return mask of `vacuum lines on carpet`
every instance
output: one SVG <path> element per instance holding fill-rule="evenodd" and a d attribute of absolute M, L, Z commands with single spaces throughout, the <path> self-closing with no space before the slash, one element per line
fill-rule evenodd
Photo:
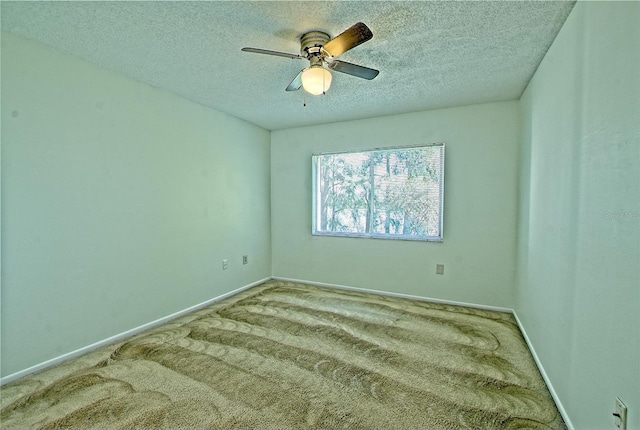
<path fill-rule="evenodd" d="M 564 424 L 545 385 L 513 317 L 505 313 L 324 288 L 279 281 L 270 281 L 148 332 L 2 387 L 0 421 L 2 428 L 390 428 L 564 428 Z"/>

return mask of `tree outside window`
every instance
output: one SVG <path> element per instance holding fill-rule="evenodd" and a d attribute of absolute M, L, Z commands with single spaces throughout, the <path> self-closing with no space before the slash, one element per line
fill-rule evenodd
<path fill-rule="evenodd" d="M 313 155 L 314 179 L 314 210 L 313 235 L 347 236 L 441 241 L 444 180 L 444 143 L 421 146 L 381 149 L 367 151 Z"/>

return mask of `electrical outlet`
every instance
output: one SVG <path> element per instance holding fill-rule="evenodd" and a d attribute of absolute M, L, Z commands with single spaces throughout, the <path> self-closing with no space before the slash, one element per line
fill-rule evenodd
<path fill-rule="evenodd" d="M 222 269 L 224 270 L 228 269 L 228 261 L 229 260 L 225 259 L 223 260 L 222 261 Z"/>
<path fill-rule="evenodd" d="M 437 264 L 436 267 L 436 274 L 441 275 L 445 274 L 444 273 L 444 264 Z"/>
<path fill-rule="evenodd" d="M 248 264 L 248 257 L 247 255 L 243 255 L 242 259 L 242 263 L 244 264 Z"/>
<path fill-rule="evenodd" d="M 616 396 L 615 407 L 615 411 L 613 414 L 614 418 L 614 422 L 617 428 L 624 430 L 626 429 L 627 417 L 627 408 L 623 402 Z"/>

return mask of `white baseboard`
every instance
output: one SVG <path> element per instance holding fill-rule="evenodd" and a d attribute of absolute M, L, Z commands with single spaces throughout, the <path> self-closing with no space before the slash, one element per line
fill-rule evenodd
<path fill-rule="evenodd" d="M 468 307 L 477 309 L 494 311 L 506 313 L 513 313 L 513 309 L 507 308 L 499 307 L 462 302 L 418 296 L 363 288 L 334 284 L 332 284 L 310 281 L 279 277 L 272 277 L 273 280 L 306 284 L 322 287 L 335 288 L 350 291 L 354 291 L 382 295 L 392 297 L 403 298 L 443 304 Z"/>
<path fill-rule="evenodd" d="M 4 377 L 0 378 L 0 386 L 14 381 L 31 374 L 59 364 L 105 346 L 121 341 L 175 319 L 195 311 L 232 296 L 252 287 L 268 281 L 273 278 L 269 277 L 244 286 L 201 303 L 148 323 L 89 345 L 38 364 Z"/>
<path fill-rule="evenodd" d="M 568 429 L 573 430 L 575 429 L 554 388 L 536 352 L 534 347 L 529 338 L 524 327 L 514 309 L 513 315 L 526 342 L 537 366 L 550 393 Z"/>

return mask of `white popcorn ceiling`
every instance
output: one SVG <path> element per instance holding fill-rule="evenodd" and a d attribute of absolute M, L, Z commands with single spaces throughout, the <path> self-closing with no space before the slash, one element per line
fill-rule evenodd
<path fill-rule="evenodd" d="M 245 1 L 156 2 L 148 1 L 17 2 L 1 1 L 2 30 L 30 38 L 153 86 L 161 88 L 271 130 L 471 104 L 518 99 L 574 5 L 574 1 L 354 1 L 317 1 L 303 2 Z M 371 81 L 335 72 L 332 87 L 325 96 L 310 96 L 303 91 L 285 92 L 285 88 L 296 74 L 309 64 L 305 61 L 241 52 L 245 46 L 295 53 L 299 52 L 299 34 L 312 30 L 320 30 L 335 36 L 358 21 L 368 24 L 374 35 L 373 39 L 342 55 L 339 59 L 380 70 L 379 76 Z"/>

